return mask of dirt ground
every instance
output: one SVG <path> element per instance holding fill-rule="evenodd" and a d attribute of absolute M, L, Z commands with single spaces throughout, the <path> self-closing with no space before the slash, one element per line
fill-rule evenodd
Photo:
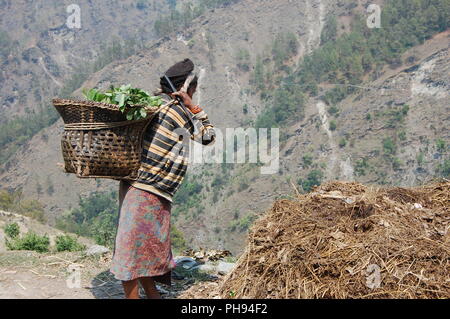
<path fill-rule="evenodd" d="M 41 299 L 120 299 L 124 297 L 120 281 L 117 281 L 109 271 L 109 265 L 111 258 L 110 254 L 97 257 L 87 257 L 79 253 L 47 253 L 43 254 L 24 251 L 8 251 L 0 254 L 0 299 L 30 299 L 34 298 Z M 187 277 L 181 280 L 172 279 L 172 287 L 157 285 L 163 299 L 171 299 L 176 298 L 184 291 L 200 280 L 207 278 Z M 80 285 L 74 284 L 78 276 Z M 71 272 L 74 268 L 77 272 Z"/>

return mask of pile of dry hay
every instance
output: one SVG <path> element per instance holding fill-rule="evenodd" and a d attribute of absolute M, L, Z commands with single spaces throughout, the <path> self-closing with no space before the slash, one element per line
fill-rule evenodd
<path fill-rule="evenodd" d="M 294 200 L 280 200 L 260 219 L 256 221 L 249 234 L 249 244 L 234 269 L 218 287 L 221 298 L 450 298 L 450 181 L 417 188 L 374 188 L 355 183 L 331 182 L 315 189 L 312 193 L 300 195 Z"/>

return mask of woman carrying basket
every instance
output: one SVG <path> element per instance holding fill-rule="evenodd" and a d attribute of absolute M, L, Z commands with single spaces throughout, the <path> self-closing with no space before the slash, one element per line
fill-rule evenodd
<path fill-rule="evenodd" d="M 144 135 L 142 158 L 137 180 L 132 182 L 121 181 L 119 192 L 119 220 L 111 269 L 116 278 L 122 282 L 126 298 L 133 299 L 139 299 L 138 286 L 139 281 L 144 289 L 148 298 L 161 298 L 155 286 L 155 281 L 171 285 L 171 271 L 175 266 L 171 250 L 170 233 L 170 215 L 173 197 L 183 179 L 187 169 L 188 160 L 186 155 L 179 147 L 181 135 L 175 132 L 185 128 L 191 139 L 204 145 L 212 144 L 215 139 L 214 129 L 209 121 L 206 113 L 197 105 L 193 104 L 192 99 L 197 87 L 197 76 L 193 73 L 194 65 L 191 60 L 186 59 L 170 67 L 165 74 L 179 92 L 174 93 L 163 75 L 160 82 L 160 91 L 173 99 L 178 96 L 183 102 L 184 106 L 179 103 L 168 103 L 158 111 L 152 119 Z"/>

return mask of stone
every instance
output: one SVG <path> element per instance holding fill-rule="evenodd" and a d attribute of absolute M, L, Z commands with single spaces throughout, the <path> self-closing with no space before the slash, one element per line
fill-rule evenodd
<path fill-rule="evenodd" d="M 86 251 L 86 255 L 90 256 L 97 255 L 103 255 L 109 252 L 110 251 L 107 247 L 99 245 L 91 245 Z"/>
<path fill-rule="evenodd" d="M 180 266 L 183 268 L 187 270 L 191 269 L 198 265 L 197 261 L 196 260 L 190 257 L 182 257 L 175 259 L 175 262 L 178 268 Z"/>
<path fill-rule="evenodd" d="M 217 268 L 215 265 L 209 262 L 207 262 L 205 263 L 195 267 L 197 269 L 202 272 L 211 273 L 216 272 Z"/>
<path fill-rule="evenodd" d="M 224 275 L 230 272 L 231 272 L 235 265 L 235 263 L 232 263 L 221 261 L 220 260 L 217 266 L 217 273 L 221 275 Z"/>

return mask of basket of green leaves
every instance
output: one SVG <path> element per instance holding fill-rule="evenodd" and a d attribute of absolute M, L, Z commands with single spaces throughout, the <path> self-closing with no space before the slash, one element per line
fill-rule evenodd
<path fill-rule="evenodd" d="M 163 104 L 163 100 L 159 97 L 153 96 L 141 89 L 133 88 L 129 85 L 124 85 L 118 88 L 112 87 L 105 92 L 95 89 L 83 90 L 86 101 L 62 99 L 53 99 L 53 104 L 65 123 L 61 143 L 65 169 L 66 173 L 73 173 L 82 178 L 106 178 L 134 180 L 137 176 L 137 172 L 140 166 L 143 134 L 153 116 Z"/>

